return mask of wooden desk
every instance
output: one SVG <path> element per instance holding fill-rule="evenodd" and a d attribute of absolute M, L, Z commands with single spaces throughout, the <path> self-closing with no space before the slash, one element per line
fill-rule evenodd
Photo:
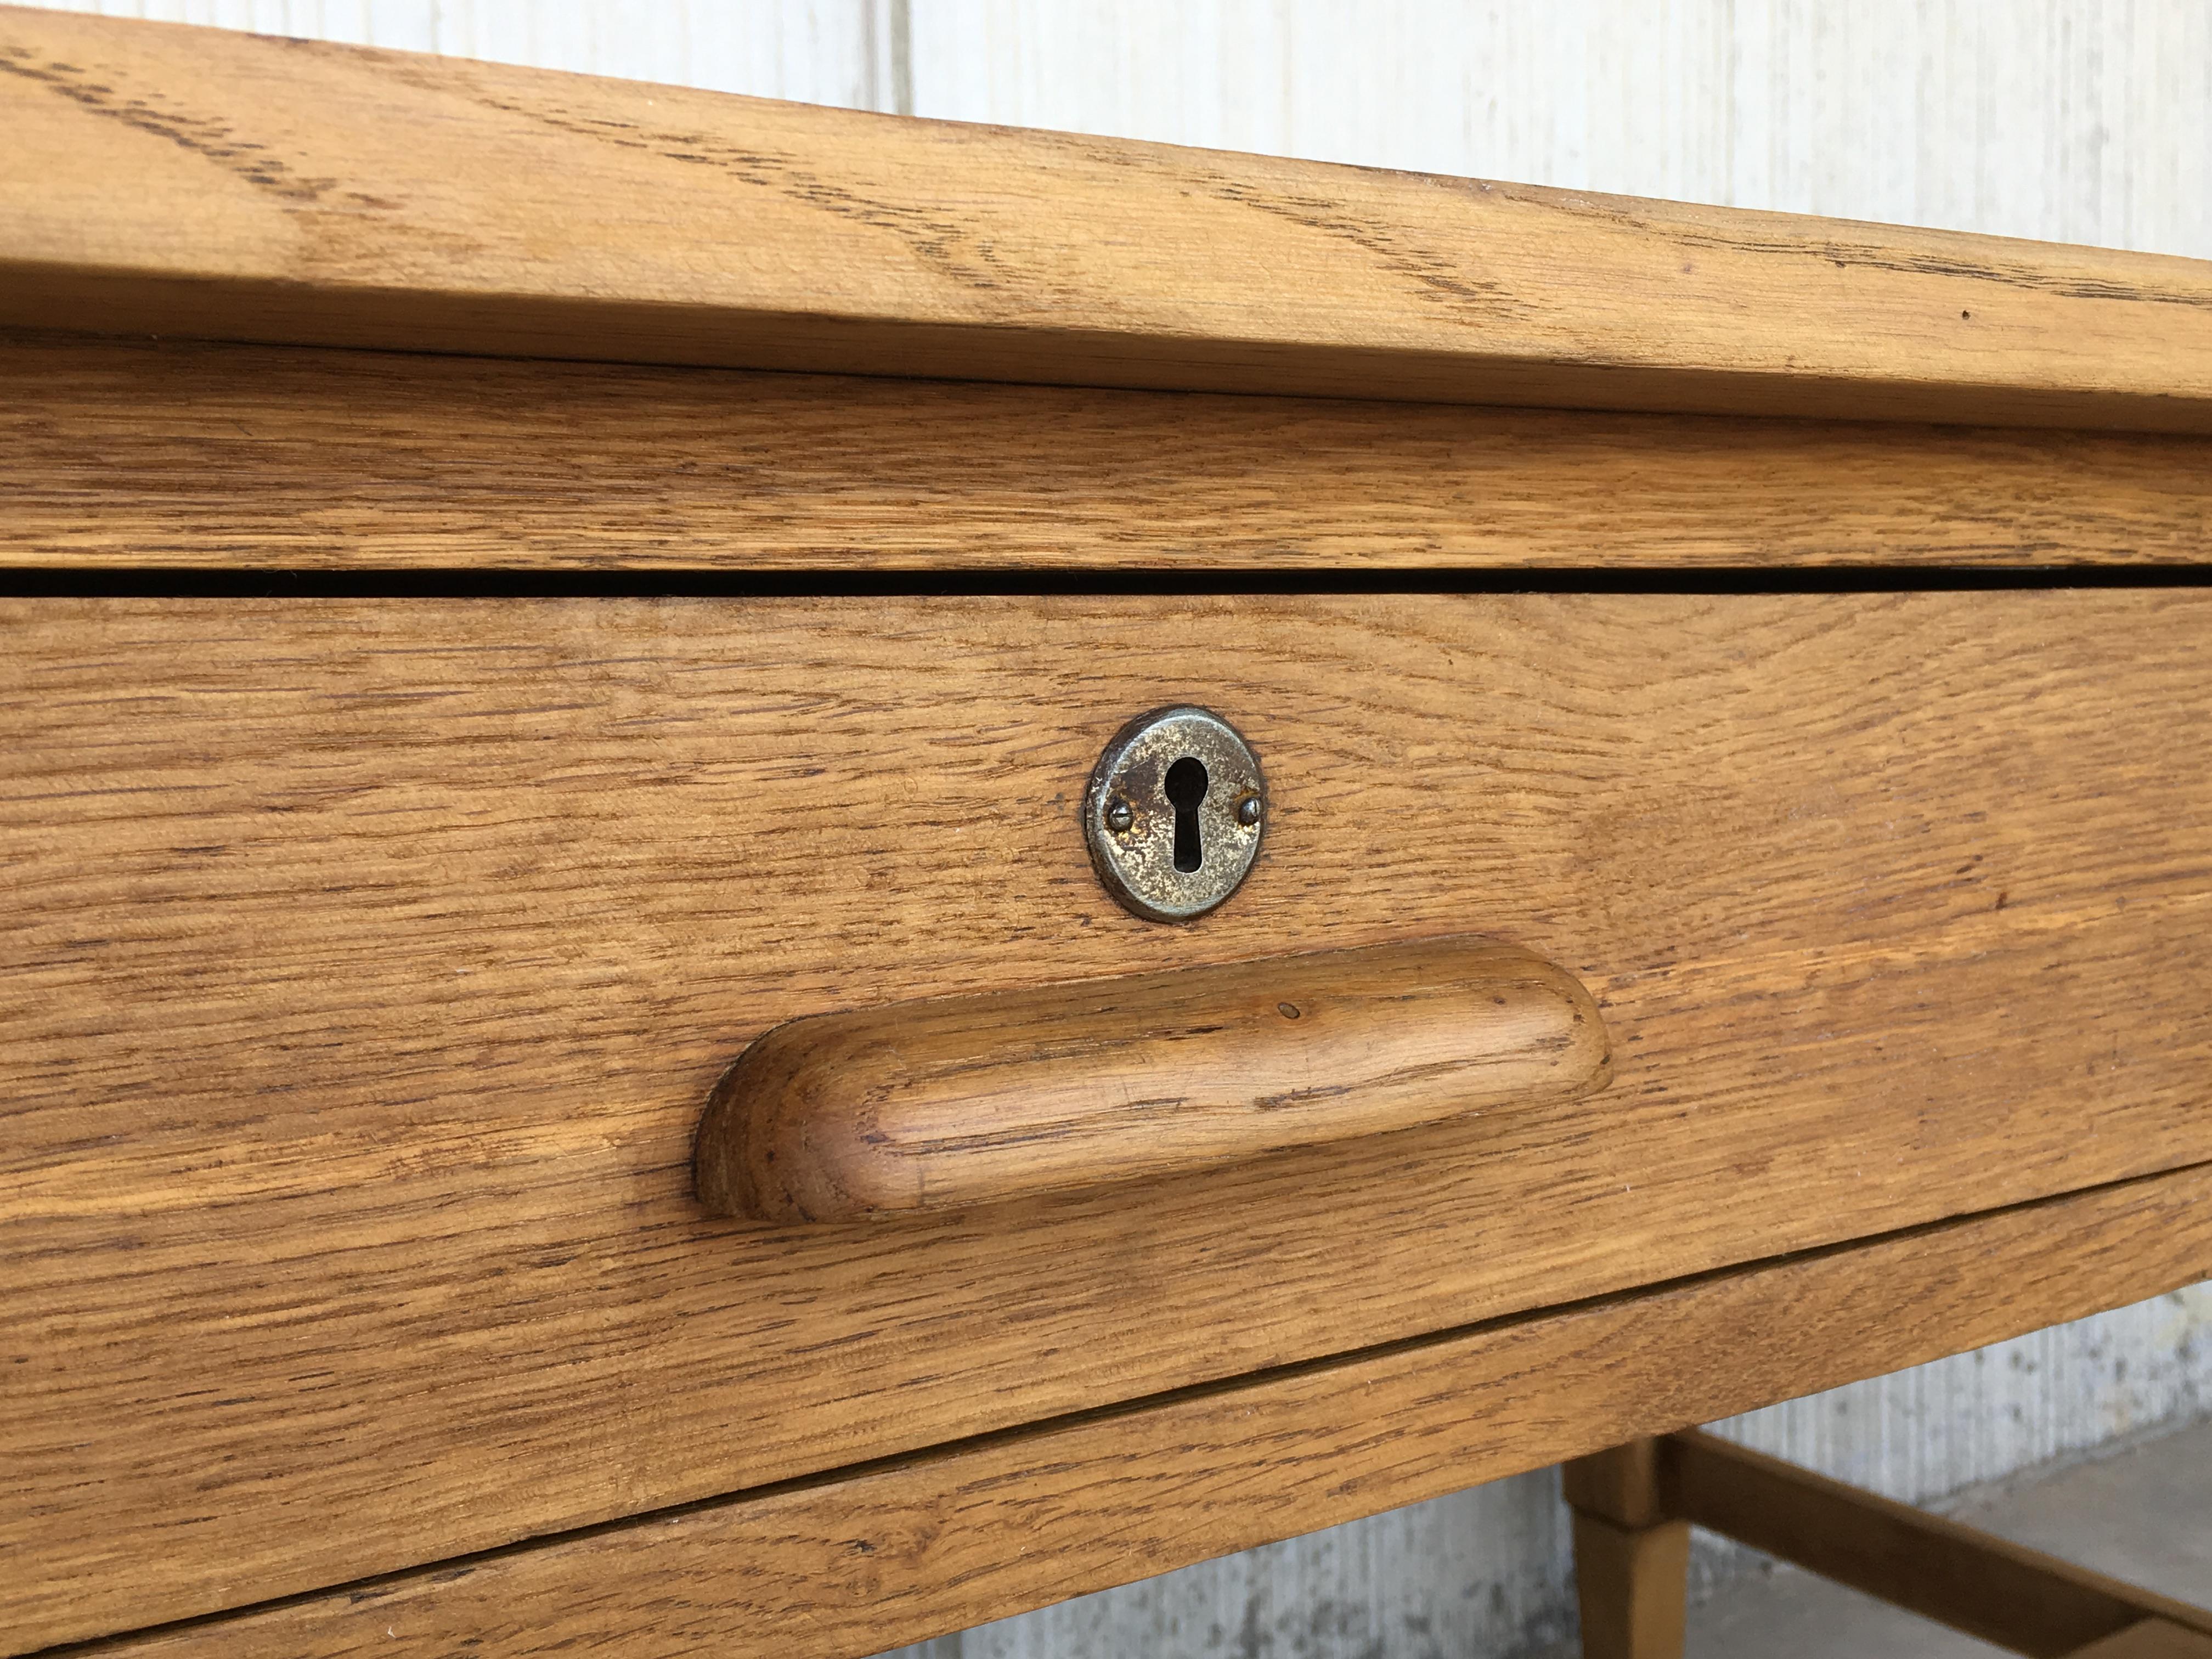
<path fill-rule="evenodd" d="M 2212 747 L 2212 268 L 2198 263 L 914 121 L 194 29 L 0 9 L 0 422 L 5 422 L 5 1178 L 0 1194 L 5 1652 L 116 1636 L 127 1655 L 537 1654 L 583 1638 L 643 1653 L 857 1655 L 2037 1328 L 2212 1275 L 2206 751 Z M 1476 933 L 1557 963 L 1593 994 L 1613 1045 L 1606 1088 L 1164 1179 L 869 1223 L 717 1219 L 693 1192 L 691 1142 L 714 1081 L 762 1032 L 810 1014 Z M 1077 811 L 1094 758 L 1132 714 L 1185 701 L 1232 719 L 1267 768 L 1267 843 L 1235 898 L 1185 926 L 1127 915 L 1092 875 Z"/>

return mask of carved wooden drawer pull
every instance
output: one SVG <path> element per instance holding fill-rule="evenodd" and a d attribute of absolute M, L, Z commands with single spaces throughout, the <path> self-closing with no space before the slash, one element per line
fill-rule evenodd
<path fill-rule="evenodd" d="M 766 1032 L 744 1053 L 712 1095 L 696 1152 L 698 1195 L 712 1212 L 782 1221 L 842 1221 L 926 1212 L 1182 1173 L 1289 1149 L 1410 1127 L 1491 1109 L 1565 1099 L 1601 1087 L 1609 1074 L 1609 1046 L 1595 1003 L 1573 976 L 1526 950 L 1469 936 L 926 1001 L 794 1020 Z"/>

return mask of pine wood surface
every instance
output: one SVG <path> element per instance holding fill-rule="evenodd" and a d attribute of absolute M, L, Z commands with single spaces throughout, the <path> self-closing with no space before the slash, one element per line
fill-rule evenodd
<path fill-rule="evenodd" d="M 0 13 L 0 113 L 15 163 L 0 180 L 0 321 L 92 330 L 633 361 L 1493 403 L 2212 430 L 2212 264 L 2185 260 L 838 111 L 416 55 L 14 8 Z"/>
<path fill-rule="evenodd" d="M 1869 1492 L 1708 1434 L 1692 1431 L 1669 1437 L 1662 1452 L 1662 1467 L 1680 1514 L 1696 1523 L 2030 1659 L 2062 1659 L 2153 1619 L 2212 1639 L 2212 1610 L 2191 1606 L 1966 1525 Z"/>
<path fill-rule="evenodd" d="M 1498 941 L 1465 936 L 908 1003 L 794 1020 L 758 1037 L 714 1088 L 694 1154 L 698 1195 L 709 1212 L 787 1222 L 885 1219 L 1185 1174 L 1283 1152 L 1571 1099 L 1603 1087 L 1611 1060 L 1602 1021 L 1585 989 L 1551 963 Z"/>
<path fill-rule="evenodd" d="M 29 1646 L 232 1606 L 1144 1395 L 2204 1158 L 2207 1031 L 2205 595 L 2160 591 L 1695 598 L 1642 595 L 610 601 L 18 599 L 7 604 L 4 1086 L 0 1452 L 23 1494 L 3 1515 L 4 1627 Z M 753 1036 L 811 1012 L 1477 930 L 1538 951 L 1589 986 L 1615 1042 L 1616 1082 L 1603 1094 L 1118 1194 L 957 1214 L 899 1231 L 708 1222 L 690 1192 L 690 1142 L 711 1084 Z M 1132 711 L 1182 699 L 1216 707 L 1255 744 L 1275 805 L 1261 861 L 1229 905 L 1182 929 L 1129 918 L 1095 884 L 1075 814 L 1096 752 Z"/>
<path fill-rule="evenodd" d="M 2067 1320 L 2212 1271 L 2212 1175 L 2201 1168 L 1583 1305 L 946 1449 L 941 1452 L 428 1571 L 117 1645 L 118 1659 L 335 1659 L 361 1654 L 512 1659 L 577 1650 L 815 1659 L 855 1656 L 1587 1452 L 1607 1442 L 1719 1417 Z"/>
<path fill-rule="evenodd" d="M 2203 563 L 2212 545 L 2212 445 L 2192 438 L 1463 408 L 465 359 L 402 354 L 132 342 L 0 334 L 0 563 L 26 567 L 799 570 L 844 568 L 1605 567 Z"/>

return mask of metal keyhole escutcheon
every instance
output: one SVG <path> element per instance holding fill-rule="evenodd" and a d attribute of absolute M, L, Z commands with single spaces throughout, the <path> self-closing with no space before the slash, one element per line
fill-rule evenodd
<path fill-rule="evenodd" d="M 1104 885 L 1127 909 L 1152 921 L 1189 920 L 1218 906 L 1240 885 L 1257 855 L 1267 815 L 1265 784 L 1257 759 L 1241 735 L 1221 717 L 1199 707 L 1178 706 L 1152 711 L 1127 723 L 1107 746 L 1092 773 L 1084 803 L 1085 829 L 1092 861 Z"/>

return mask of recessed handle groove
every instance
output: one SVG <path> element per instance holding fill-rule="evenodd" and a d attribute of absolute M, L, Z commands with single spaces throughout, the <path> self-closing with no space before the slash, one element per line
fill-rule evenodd
<path fill-rule="evenodd" d="M 698 1196 L 711 1212 L 781 1221 L 843 1221 L 927 1212 L 1180 1174 L 1287 1150 L 1416 1127 L 1486 1110 L 1569 1098 L 1602 1086 L 1609 1074 L 1609 1047 L 1595 1004 L 1573 975 L 1525 951 L 1492 939 L 1468 936 L 918 1002 L 797 1019 L 768 1031 L 746 1049 L 713 1093 L 696 1146 Z"/>

